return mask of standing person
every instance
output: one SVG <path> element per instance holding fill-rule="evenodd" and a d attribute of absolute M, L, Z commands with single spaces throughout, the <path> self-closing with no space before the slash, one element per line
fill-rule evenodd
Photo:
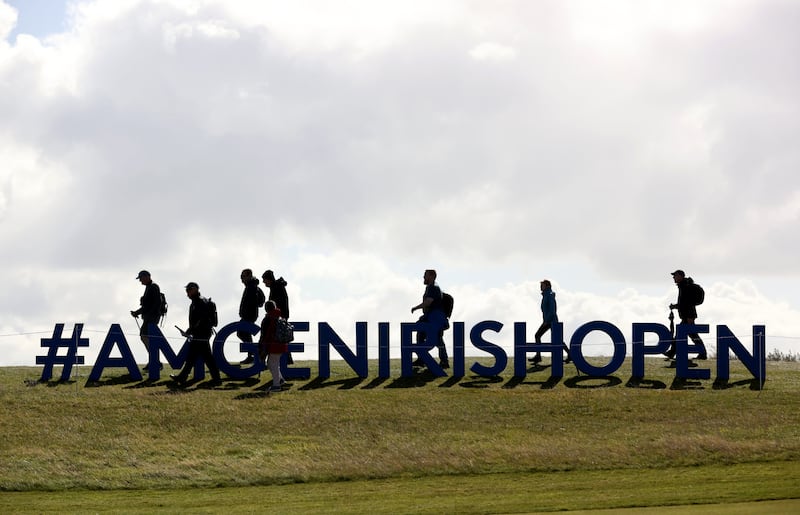
<path fill-rule="evenodd" d="M 268 299 L 275 302 L 277 309 L 279 309 L 283 318 L 289 320 L 290 316 L 289 311 L 289 303 L 288 294 L 286 290 L 287 282 L 282 276 L 276 280 L 273 270 L 266 270 L 262 275 L 262 279 L 264 284 L 270 291 Z M 291 353 L 287 351 L 287 364 L 293 364 Z"/>
<path fill-rule="evenodd" d="M 190 281 L 185 287 L 187 296 L 191 301 L 189 312 L 189 328 L 185 331 L 180 332 L 189 339 L 189 349 L 183 369 L 178 375 L 170 374 L 171 378 L 182 386 L 186 381 L 199 356 L 203 358 L 212 376 L 212 384 L 217 384 L 221 382 L 219 370 L 215 362 L 211 351 L 210 342 L 214 324 L 214 315 L 213 308 L 209 300 L 201 296 L 198 284 Z"/>
<path fill-rule="evenodd" d="M 272 376 L 272 385 L 269 391 L 275 393 L 282 391 L 282 386 L 285 381 L 281 373 L 280 366 L 281 355 L 288 352 L 288 344 L 284 343 L 278 342 L 276 335 L 278 320 L 282 315 L 281 311 L 276 305 L 275 301 L 269 300 L 265 304 L 266 313 L 261 325 L 261 333 L 259 343 L 260 356 L 262 360 L 266 358 L 268 367 Z"/>
<path fill-rule="evenodd" d="M 240 275 L 241 281 L 245 286 L 240 303 L 239 314 L 241 321 L 253 323 L 257 321 L 259 313 L 259 308 L 264 305 L 265 299 L 264 293 L 259 286 L 259 279 L 254 277 L 251 269 L 243 269 Z M 237 335 L 243 343 L 253 343 L 252 335 L 247 331 L 239 331 Z M 249 352 L 247 358 L 240 363 L 243 365 L 254 363 L 255 353 Z"/>
<path fill-rule="evenodd" d="M 678 289 L 678 295 L 677 302 L 669 306 L 671 310 L 676 308 L 680 319 L 680 323 L 693 325 L 697 317 L 696 306 L 700 304 L 703 300 L 702 288 L 696 285 L 691 277 L 686 277 L 685 272 L 679 269 L 671 273 L 674 281 Z M 699 352 L 696 359 L 701 360 L 707 360 L 707 351 L 704 343 L 697 333 L 692 333 L 688 335 L 696 346 L 700 348 Z M 674 358 L 675 352 L 675 343 L 673 339 L 671 347 L 665 354 L 670 358 Z"/>
<path fill-rule="evenodd" d="M 553 327 L 554 324 L 558 323 L 556 295 L 552 290 L 552 286 L 550 281 L 546 279 L 539 282 L 542 298 L 540 307 L 542 312 L 543 321 L 535 334 L 535 344 L 542 344 L 541 339 L 544 334 Z M 535 356 L 528 361 L 535 363 L 541 362 L 541 356 L 538 351 Z M 562 342 L 567 354 L 566 363 L 571 362 L 571 357 L 568 348 Z"/>
<path fill-rule="evenodd" d="M 145 288 L 144 292 L 140 300 L 140 309 L 130 311 L 131 315 L 135 318 L 142 315 L 142 323 L 140 327 L 140 338 L 149 354 L 149 341 L 148 328 L 151 323 L 158 324 L 161 316 L 161 294 L 159 286 L 152 281 L 151 274 L 146 270 L 141 270 L 136 277 Z"/>
<path fill-rule="evenodd" d="M 439 365 L 444 369 L 449 368 L 449 361 L 446 349 L 444 344 L 443 333 L 447 326 L 447 320 L 442 303 L 442 292 L 436 281 L 437 273 L 434 269 L 429 269 L 424 272 L 423 281 L 426 287 L 421 303 L 411 308 L 411 313 L 422 308 L 423 314 L 418 321 L 431 324 L 436 332 L 436 345 L 439 355 Z M 414 364 L 422 364 L 422 360 L 417 359 Z M 425 334 L 426 342 L 429 335 Z"/>

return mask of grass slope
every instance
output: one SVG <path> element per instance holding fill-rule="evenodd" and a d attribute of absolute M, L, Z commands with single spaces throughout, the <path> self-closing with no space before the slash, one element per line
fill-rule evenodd
<path fill-rule="evenodd" d="M 799 363 L 768 363 L 764 391 L 752 390 L 748 374 L 734 363 L 729 388 L 713 389 L 713 380 L 674 384 L 674 370 L 655 360 L 647 363 L 647 387 L 627 388 L 624 379 L 579 381 L 569 375 L 557 385 L 548 384 L 547 369 L 530 374 L 521 382 L 506 378 L 434 378 L 424 373 L 414 379 L 359 379 L 338 361 L 330 379 L 295 382 L 287 392 L 271 396 L 263 392 L 268 380 L 226 381 L 220 388 L 205 388 L 203 383 L 184 390 L 172 388 L 170 382 L 128 383 L 109 369 L 97 387 L 78 382 L 26 385 L 42 372 L 39 368 L 0 368 L 0 435 L 0 511 L 50 511 L 47 503 L 77 502 L 73 510 L 146 512 L 158 508 L 222 511 L 228 502 L 243 511 L 261 511 L 273 495 L 281 499 L 281 510 L 297 512 L 513 512 L 752 501 L 800 498 L 800 413 L 798 409 Z M 136 504 L 114 504 L 128 495 Z"/>

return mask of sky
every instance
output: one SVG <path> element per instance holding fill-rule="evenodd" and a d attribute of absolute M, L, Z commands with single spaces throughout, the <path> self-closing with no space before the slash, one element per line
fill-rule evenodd
<path fill-rule="evenodd" d="M 593 319 L 613 322 L 629 339 L 633 322 L 665 323 L 677 291 L 669 273 L 679 267 L 707 290 L 697 323 L 710 324 L 707 341 L 713 352 L 717 324 L 727 325 L 749 346 L 753 325 L 766 325 L 767 349 L 800 352 L 800 174 L 800 32 L 800 2 L 781 0 L 438 1 L 306 0 L 293 1 L 186 0 L 0 1 L 0 283 L 0 366 L 33 365 L 55 323 L 83 323 L 92 346 L 81 351 L 91 365 L 111 324 L 121 324 L 139 362 L 146 358 L 129 311 L 136 308 L 143 288 L 134 277 L 147 268 L 171 303 L 164 334 L 176 339 L 172 325 L 185 325 L 189 306 L 182 287 L 191 280 L 216 301 L 223 322 L 237 320 L 241 269 L 273 270 L 288 281 L 292 319 L 312 322 L 304 357 L 314 358 L 316 322 L 327 322 L 351 343 L 356 321 L 392 324 L 392 348 L 399 348 L 399 324 L 416 320 L 409 310 L 421 300 L 423 270 L 437 268 L 441 287 L 455 296 L 454 318 L 471 326 L 483 320 L 501 320 L 507 329 L 486 338 L 512 351 L 512 322 L 528 321 L 530 337 L 541 322 L 539 280 L 552 280 L 566 336 Z M 612 344 L 598 337 L 585 354 L 608 355 Z"/>

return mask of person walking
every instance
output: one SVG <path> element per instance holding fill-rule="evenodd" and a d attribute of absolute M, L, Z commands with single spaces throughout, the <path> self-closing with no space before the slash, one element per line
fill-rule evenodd
<path fill-rule="evenodd" d="M 545 279 L 540 282 L 540 287 L 542 298 L 540 307 L 541 309 L 543 321 L 535 334 L 535 344 L 541 344 L 541 337 L 558 322 L 556 295 L 552 290 L 552 285 L 549 280 Z M 541 360 L 540 352 L 537 352 L 535 356 L 528 360 L 537 365 Z M 568 347 L 562 342 L 567 354 L 565 362 L 570 364 L 571 358 Z"/>
<path fill-rule="evenodd" d="M 198 284 L 190 281 L 185 288 L 187 296 L 191 301 L 189 312 L 189 328 L 185 331 L 181 331 L 182 335 L 188 338 L 189 349 L 184 366 L 178 375 L 170 374 L 171 378 L 181 386 L 185 383 L 198 358 L 202 357 L 212 376 L 211 384 L 216 385 L 221 383 L 220 372 L 214 359 L 210 345 L 210 341 L 213 329 L 215 315 L 211 301 L 201 296 Z"/>
<path fill-rule="evenodd" d="M 687 277 L 683 270 L 679 269 L 671 273 L 674 282 L 678 289 L 678 297 L 676 303 L 670 304 L 670 310 L 677 309 L 681 324 L 693 325 L 697 317 L 697 313 L 696 306 L 702 303 L 704 299 L 704 293 L 702 289 L 691 277 Z M 700 350 L 695 359 L 702 360 L 707 360 L 707 351 L 703 341 L 697 333 L 691 333 L 687 335 Z M 667 352 L 664 353 L 668 358 L 673 359 L 675 355 L 675 343 L 674 339 L 671 345 Z"/>
<path fill-rule="evenodd" d="M 434 269 L 429 269 L 424 271 L 423 280 L 425 286 L 426 286 L 421 303 L 411 308 L 412 313 L 419 309 L 423 310 L 423 315 L 419 318 L 418 322 L 423 322 L 431 325 L 436 336 L 436 346 L 438 350 L 439 360 L 439 364 L 442 369 L 449 369 L 449 361 L 446 349 L 444 343 L 443 335 L 448 323 L 442 302 L 443 295 L 441 290 L 436 281 L 437 273 Z M 415 365 L 422 366 L 423 362 L 418 358 L 414 363 Z M 425 333 L 426 342 L 427 338 L 434 335 Z"/>
<path fill-rule="evenodd" d="M 275 301 L 269 300 L 265 304 L 266 313 L 261 325 L 261 333 L 259 343 L 260 356 L 263 361 L 266 357 L 266 364 L 272 376 L 272 385 L 270 388 L 270 393 L 278 393 L 282 391 L 282 386 L 285 381 L 282 375 L 280 367 L 281 355 L 288 352 L 288 344 L 279 342 L 277 338 L 277 328 L 278 320 L 282 314 L 280 310 L 276 305 Z"/>
<path fill-rule="evenodd" d="M 254 277 L 251 269 L 243 269 L 240 275 L 240 279 L 244 286 L 239 309 L 239 315 L 242 322 L 256 323 L 259 315 L 259 308 L 264 305 L 265 297 L 263 290 L 259 286 L 259 282 L 258 278 Z M 247 331 L 241 330 L 237 332 L 237 337 L 244 343 L 253 343 L 252 335 Z M 244 365 L 250 364 L 254 362 L 255 356 L 254 352 L 249 352 L 247 358 L 240 363 Z"/>
<path fill-rule="evenodd" d="M 290 317 L 289 310 L 289 301 L 286 287 L 288 283 L 282 276 L 276 279 L 273 270 L 266 270 L 262 275 L 263 283 L 265 287 L 269 288 L 270 292 L 268 296 L 268 300 L 274 301 L 277 307 L 280 311 L 282 317 L 288 321 Z M 287 364 L 293 364 L 293 359 L 291 353 L 287 351 Z"/>
<path fill-rule="evenodd" d="M 146 270 L 141 270 L 136 277 L 145 288 L 143 295 L 140 298 L 140 308 L 129 312 L 136 320 L 140 315 L 142 318 L 142 323 L 139 328 L 140 338 L 149 355 L 149 328 L 150 324 L 158 324 L 161 317 L 161 294 L 160 287 L 152 280 L 150 272 Z"/>

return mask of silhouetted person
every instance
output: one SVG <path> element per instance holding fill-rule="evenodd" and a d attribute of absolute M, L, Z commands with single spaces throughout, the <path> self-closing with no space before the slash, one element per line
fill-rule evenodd
<path fill-rule="evenodd" d="M 170 374 L 171 378 L 181 385 L 185 383 L 198 358 L 202 357 L 210 372 L 213 384 L 220 384 L 220 373 L 212 354 L 210 343 L 214 323 L 213 318 L 213 310 L 209 301 L 200 295 L 198 283 L 190 282 L 185 287 L 187 296 L 191 301 L 189 312 L 189 326 L 187 330 L 180 333 L 189 339 L 189 349 L 184 366 L 180 373 L 176 375 Z"/>
<path fill-rule="evenodd" d="M 678 295 L 677 302 L 669 306 L 671 310 L 676 308 L 682 324 L 693 325 L 697 317 L 696 305 L 703 301 L 698 296 L 698 288 L 691 277 L 686 277 L 684 270 L 677 270 L 671 274 L 678 289 Z M 695 359 L 702 360 L 707 359 L 707 351 L 704 343 L 697 333 L 692 333 L 688 335 L 695 345 L 701 349 Z M 675 352 L 675 341 L 673 340 L 671 347 L 665 354 L 670 358 L 674 358 Z"/>
<path fill-rule="evenodd" d="M 543 321 L 535 334 L 535 344 L 541 344 L 541 337 L 558 322 L 556 296 L 552 290 L 552 286 L 550 281 L 546 279 L 539 282 L 542 297 L 541 306 Z M 538 351 L 535 356 L 528 361 L 535 363 L 541 362 L 541 356 Z M 572 362 L 568 347 L 562 342 L 567 354 L 566 363 Z"/>
<path fill-rule="evenodd" d="M 148 329 L 150 324 L 158 324 L 161 316 L 161 294 L 159 286 L 152 281 L 150 273 L 145 270 L 141 270 L 136 277 L 145 288 L 144 292 L 140 300 L 140 309 L 130 311 L 131 315 L 135 318 L 141 315 L 142 319 L 142 323 L 140 327 L 140 338 L 149 354 L 149 338 Z"/>
<path fill-rule="evenodd" d="M 447 320 L 442 303 L 442 291 L 436 282 L 437 274 L 435 270 L 429 269 L 424 272 L 423 281 L 426 287 L 421 303 L 411 308 L 412 313 L 421 308 L 424 314 L 419 318 L 418 322 L 425 322 L 432 326 L 434 333 L 430 334 L 426 333 L 425 338 L 427 343 L 429 337 L 436 337 L 435 341 L 439 356 L 439 365 L 444 369 L 449 368 L 449 361 L 443 338 L 443 333 L 447 326 Z M 418 358 L 414 364 L 422 366 L 423 362 Z"/>
<path fill-rule="evenodd" d="M 289 301 L 286 287 L 288 283 L 282 276 L 276 279 L 273 270 L 266 270 L 262 275 L 262 279 L 265 286 L 269 288 L 270 292 L 268 296 L 268 300 L 274 301 L 277 308 L 281 311 L 281 316 L 287 320 L 290 318 L 289 309 Z M 291 353 L 287 351 L 287 363 L 292 365 L 293 361 Z"/>
<path fill-rule="evenodd" d="M 280 362 L 282 354 L 288 352 L 288 344 L 279 342 L 276 335 L 278 319 L 281 318 L 281 312 L 274 301 L 271 300 L 266 302 L 266 314 L 262 322 L 259 344 L 260 355 L 262 360 L 266 358 L 266 364 L 269 369 L 272 376 L 272 385 L 270 389 L 271 393 L 281 392 L 283 383 L 285 382 L 280 369 Z"/>
<path fill-rule="evenodd" d="M 240 303 L 239 314 L 241 321 L 245 322 L 256 323 L 259 313 L 259 308 L 264 305 L 265 299 L 265 295 L 259 286 L 259 279 L 254 277 L 251 269 L 243 269 L 240 275 L 241 282 L 245 285 Z M 252 335 L 247 331 L 239 331 L 236 333 L 241 341 L 247 343 L 253 343 Z M 250 351 L 247 358 L 240 364 L 249 364 L 254 362 L 254 354 Z"/>

